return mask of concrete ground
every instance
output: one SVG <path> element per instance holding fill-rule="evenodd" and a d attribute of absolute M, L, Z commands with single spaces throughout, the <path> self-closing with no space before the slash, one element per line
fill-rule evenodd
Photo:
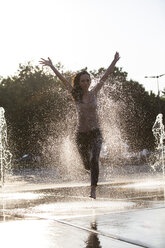
<path fill-rule="evenodd" d="M 71 183 L 67 182 L 62 184 L 48 183 L 31 183 L 17 180 L 13 183 L 11 179 L 6 183 L 5 187 L 0 189 L 0 242 L 3 248 L 62 248 L 126 248 L 144 247 L 157 248 L 165 248 L 165 181 L 162 175 L 136 179 L 132 176 L 128 179 L 123 178 L 110 180 L 99 183 L 97 190 L 97 199 L 93 200 L 88 197 L 90 189 L 89 183 Z"/>

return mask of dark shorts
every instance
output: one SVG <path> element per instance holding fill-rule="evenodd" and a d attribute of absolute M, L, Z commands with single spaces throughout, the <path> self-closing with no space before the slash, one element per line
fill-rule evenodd
<path fill-rule="evenodd" d="M 85 168 L 86 170 L 90 170 L 91 172 L 91 185 L 97 185 L 99 173 L 99 157 L 101 149 L 102 141 L 102 136 L 99 128 L 86 132 L 77 132 L 76 137 L 76 141 L 78 149 L 79 152 Z"/>

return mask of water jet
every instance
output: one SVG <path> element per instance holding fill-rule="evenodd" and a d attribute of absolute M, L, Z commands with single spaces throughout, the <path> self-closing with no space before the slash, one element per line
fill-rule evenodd
<path fill-rule="evenodd" d="M 4 185 L 5 179 L 5 171 L 11 168 L 11 161 L 12 155 L 8 149 L 7 136 L 7 126 L 6 122 L 5 115 L 4 116 L 5 111 L 3 107 L 0 107 L 0 177 L 1 187 L 5 186 Z"/>

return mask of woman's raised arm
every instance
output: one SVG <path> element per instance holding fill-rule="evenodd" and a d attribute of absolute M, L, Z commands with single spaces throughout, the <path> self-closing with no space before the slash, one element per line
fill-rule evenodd
<path fill-rule="evenodd" d="M 120 58 L 119 54 L 117 51 L 114 57 L 114 59 L 108 68 L 105 73 L 101 78 L 98 84 L 94 87 L 94 91 L 97 92 L 101 89 L 104 83 L 107 79 L 110 73 L 112 73 L 114 69 L 116 63 Z"/>
<path fill-rule="evenodd" d="M 61 80 L 69 92 L 70 94 L 72 90 L 72 87 L 70 83 L 64 78 L 66 77 L 62 77 L 64 76 L 54 67 L 52 62 L 50 58 L 48 56 L 48 59 L 46 60 L 42 58 L 41 59 L 39 62 L 44 66 L 47 66 L 51 68 L 59 79 Z"/>

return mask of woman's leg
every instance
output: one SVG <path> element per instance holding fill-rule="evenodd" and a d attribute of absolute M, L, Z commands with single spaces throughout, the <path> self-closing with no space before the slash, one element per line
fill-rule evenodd
<path fill-rule="evenodd" d="M 91 186 L 97 186 L 98 179 L 99 173 L 99 159 L 102 143 L 102 137 L 101 133 L 99 129 L 95 130 L 94 129 L 93 134 L 91 140 L 92 159 L 91 160 Z"/>
<path fill-rule="evenodd" d="M 76 136 L 76 141 L 79 153 L 83 162 L 84 166 L 86 170 L 90 170 L 90 156 L 89 149 L 89 147 L 90 149 L 89 144 L 90 146 L 87 133 L 82 133 L 78 132 Z"/>
<path fill-rule="evenodd" d="M 101 133 L 99 129 L 95 130 L 94 130 L 87 133 L 77 133 L 76 140 L 78 148 L 80 154 L 86 170 L 91 170 L 91 192 L 90 197 L 94 198 L 95 200 L 96 196 L 96 188 L 98 180 L 99 172 L 99 157 L 101 149 L 102 141 L 102 137 Z M 90 152 L 92 152 L 92 157 L 90 160 Z"/>

